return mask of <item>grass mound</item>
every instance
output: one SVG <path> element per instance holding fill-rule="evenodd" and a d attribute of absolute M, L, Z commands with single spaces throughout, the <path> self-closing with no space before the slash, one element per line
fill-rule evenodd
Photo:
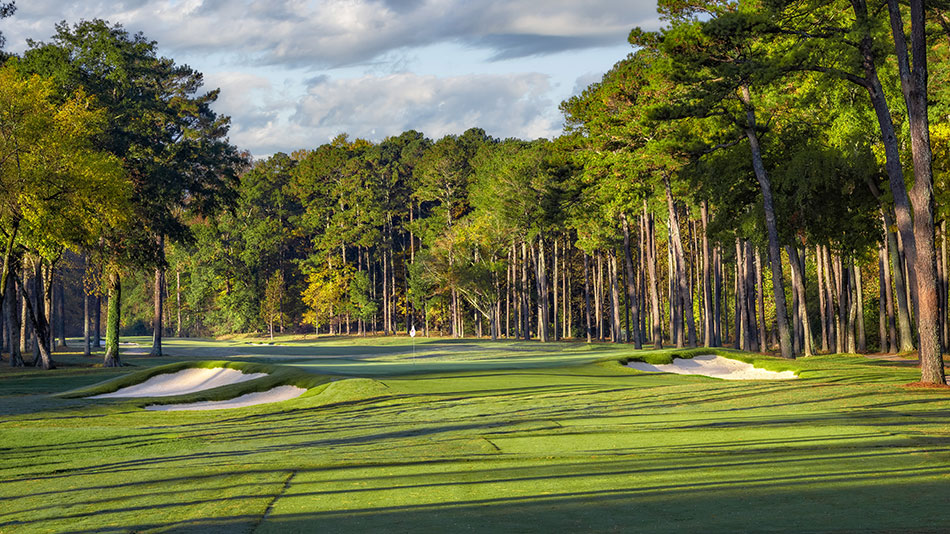
<path fill-rule="evenodd" d="M 378 400 L 392 395 L 390 388 L 380 381 L 367 378 L 351 378 L 328 383 L 325 387 L 314 390 L 303 396 L 317 396 L 320 403 L 326 405 L 349 404 Z"/>
<path fill-rule="evenodd" d="M 162 397 L 142 397 L 127 400 L 137 405 L 178 404 L 205 401 L 217 401 L 226 400 L 250 393 L 263 392 L 282 385 L 291 385 L 310 390 L 330 381 L 330 377 L 323 375 L 316 375 L 288 367 L 265 364 L 234 361 L 187 361 L 168 364 L 139 371 L 89 386 L 68 391 L 57 395 L 61 398 L 79 398 L 114 392 L 126 387 L 138 384 L 158 375 L 177 372 L 192 368 L 226 368 L 238 370 L 244 373 L 262 373 L 268 375 L 257 379 L 213 388 L 192 393 Z"/>
<path fill-rule="evenodd" d="M 624 366 L 631 361 L 640 361 L 653 365 L 665 365 L 672 364 L 675 358 L 684 359 L 691 359 L 697 356 L 706 355 L 714 355 L 750 364 L 757 368 L 776 372 L 793 371 L 801 378 L 802 367 L 797 360 L 790 360 L 740 351 L 732 349 L 716 347 L 699 347 L 684 349 L 669 349 L 645 352 L 638 352 L 634 355 L 622 358 L 619 363 Z"/>

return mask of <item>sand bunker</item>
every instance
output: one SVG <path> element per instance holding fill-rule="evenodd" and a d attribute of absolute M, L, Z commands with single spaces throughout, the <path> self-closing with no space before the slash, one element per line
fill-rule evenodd
<path fill-rule="evenodd" d="M 173 373 L 156 375 L 141 383 L 123 388 L 113 392 L 93 396 L 89 398 L 114 398 L 155 397 L 179 395 L 192 393 L 207 389 L 243 382 L 267 376 L 267 373 L 250 373 L 246 374 L 236 369 L 224 368 L 189 368 Z"/>
<path fill-rule="evenodd" d="M 207 401 L 181 404 L 153 405 L 146 406 L 145 410 L 162 411 L 183 411 L 212 410 L 244 407 L 287 400 L 298 397 L 304 393 L 307 389 L 286 385 L 273 388 L 267 391 L 251 393 L 223 401 Z"/>
<path fill-rule="evenodd" d="M 636 361 L 629 362 L 627 366 L 646 372 L 663 372 L 681 374 L 695 374 L 730 380 L 762 380 L 793 379 L 798 378 L 793 371 L 777 372 L 756 368 L 751 364 L 714 355 L 701 355 L 688 359 L 674 358 L 671 364 L 654 365 Z"/>

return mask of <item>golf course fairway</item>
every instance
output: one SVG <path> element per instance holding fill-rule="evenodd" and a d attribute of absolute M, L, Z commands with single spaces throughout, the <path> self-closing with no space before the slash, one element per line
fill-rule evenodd
<path fill-rule="evenodd" d="M 912 362 L 879 361 L 856 355 L 817 356 L 790 361 L 731 351 L 639 351 L 615 345 L 400 338 L 299 340 L 287 337 L 267 346 L 242 341 L 165 340 L 166 356 L 122 355 L 128 367 L 107 370 L 76 353 L 55 353 L 58 370 L 1 369 L 0 380 L 0 532 L 183 532 L 187 533 L 390 532 L 943 532 L 950 522 L 950 390 L 906 387 L 920 376 Z M 156 398 L 88 399 L 104 382 L 165 365 L 209 365 L 212 360 L 268 377 L 159 402 L 217 401 L 247 393 L 244 389 L 297 385 L 308 392 L 290 400 L 225 410 L 164 412 L 145 410 Z M 775 371 L 796 371 L 798 380 L 733 381 L 697 376 L 639 372 L 624 365 L 631 358 L 662 365 L 676 356 L 716 353 Z"/>

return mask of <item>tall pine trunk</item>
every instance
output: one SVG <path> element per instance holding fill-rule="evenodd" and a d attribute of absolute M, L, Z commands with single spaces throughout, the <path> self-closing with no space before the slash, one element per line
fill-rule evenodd
<path fill-rule="evenodd" d="M 821 351 L 827 353 L 829 349 L 828 338 L 826 298 L 826 286 L 824 281 L 823 264 L 822 260 L 821 245 L 815 246 L 816 256 L 816 275 L 818 286 L 820 324 L 820 335 Z"/>
<path fill-rule="evenodd" d="M 108 308 L 106 324 L 106 342 L 104 359 L 103 364 L 104 367 L 120 367 L 122 364 L 120 359 L 119 346 L 119 335 L 121 292 L 121 282 L 119 273 L 113 271 L 107 276 L 108 290 Z"/>
<path fill-rule="evenodd" d="M 83 350 L 84 356 L 91 356 L 91 327 L 90 329 L 91 317 L 90 300 L 91 296 L 86 293 L 84 287 L 82 293 L 83 303 Z"/>
<path fill-rule="evenodd" d="M 593 254 L 597 259 L 597 268 L 594 274 L 594 320 L 597 324 L 597 341 L 604 341 L 604 303 L 603 299 L 604 289 L 604 259 L 599 250 Z"/>
<path fill-rule="evenodd" d="M 7 314 L 4 323 L 7 332 L 8 344 L 10 358 L 9 362 L 11 367 L 24 367 L 25 363 L 22 357 L 20 337 L 21 333 L 20 325 L 19 302 L 17 288 L 15 283 L 8 283 L 6 287 L 3 313 Z M 11 265 L 11 272 L 14 276 L 20 267 L 15 265 Z M 8 260 L 15 264 L 16 263 L 11 256 Z"/>
<path fill-rule="evenodd" d="M 891 283 L 890 264 L 890 260 L 887 250 L 887 241 L 885 238 L 884 245 L 880 248 L 881 277 L 883 300 L 883 306 L 886 311 L 886 317 L 887 337 L 881 340 L 881 352 L 898 353 L 897 331 L 893 292 Z"/>
<path fill-rule="evenodd" d="M 709 347 L 716 346 L 715 340 L 714 327 L 715 318 L 713 308 L 712 298 L 713 292 L 711 286 L 711 276 L 710 272 L 711 266 L 711 252 L 707 233 L 708 231 L 708 207 L 707 203 L 704 199 L 700 205 L 701 214 L 702 236 L 702 280 L 703 302 L 703 338 L 704 346 Z"/>
<path fill-rule="evenodd" d="M 758 338 L 758 328 L 756 319 L 755 280 L 755 273 L 752 249 L 751 243 L 746 239 L 744 243 L 745 261 L 745 278 L 748 320 L 747 320 L 750 343 L 750 350 L 755 351 L 760 351 L 760 342 Z"/>
<path fill-rule="evenodd" d="M 946 380 L 939 331 L 940 327 L 936 269 L 936 254 L 934 232 L 934 206 L 932 156 L 929 134 L 928 99 L 928 79 L 925 6 L 924 0 L 910 0 L 912 65 L 909 58 L 900 5 L 896 0 L 888 0 L 889 14 L 894 38 L 903 95 L 906 104 L 915 179 L 910 194 L 913 210 L 913 236 L 915 240 L 916 255 L 912 270 L 916 272 L 917 292 L 916 318 L 918 327 L 919 357 L 922 382 L 943 385 Z"/>
<path fill-rule="evenodd" d="M 58 346 L 64 348 L 68 348 L 65 333 L 65 293 L 63 280 L 61 275 L 56 282 L 56 323 L 57 338 L 59 339 Z"/>
<path fill-rule="evenodd" d="M 675 268 L 671 271 L 676 273 L 677 296 L 680 304 L 675 321 L 681 330 L 678 340 L 678 346 L 682 346 L 684 341 L 691 347 L 696 347 L 695 317 L 693 311 L 692 297 L 689 285 L 685 255 L 681 239 L 680 226 L 676 209 L 673 201 L 671 189 L 668 177 L 664 175 L 664 181 L 671 228 L 670 242 Z M 686 332 L 682 332 L 684 316 L 686 323 Z"/>
<path fill-rule="evenodd" d="M 162 343 L 164 293 L 165 279 L 165 271 L 164 267 L 155 268 L 153 288 L 153 326 L 152 347 L 149 355 L 155 357 L 163 356 Z M 271 338 L 273 334 L 272 319 L 271 320 Z"/>
<path fill-rule="evenodd" d="M 609 258 L 609 265 L 611 308 L 611 341 L 617 343 L 621 341 L 621 324 L 620 305 L 618 277 L 618 269 L 616 253 L 614 249 L 610 248 L 608 252 Z"/>
<path fill-rule="evenodd" d="M 914 339 L 910 315 L 906 280 L 904 276 L 905 271 L 901 257 L 899 244 L 895 233 L 889 231 L 891 224 L 890 218 L 886 211 L 882 211 L 887 238 L 885 245 L 890 257 L 890 270 L 894 280 L 894 292 L 896 296 L 897 308 L 897 322 L 899 334 L 899 351 L 908 352 L 914 350 Z"/>
<path fill-rule="evenodd" d="M 810 323 L 807 310 L 807 306 L 805 286 L 805 269 L 797 247 L 793 245 L 787 245 L 786 250 L 788 254 L 792 271 L 792 282 L 798 304 L 798 314 L 797 321 L 801 329 L 801 350 L 806 357 L 813 355 L 812 342 L 812 337 L 810 329 Z"/>
<path fill-rule="evenodd" d="M 591 343 L 592 339 L 591 309 L 590 282 L 590 257 L 585 251 L 584 256 L 584 270 L 585 284 L 584 289 L 585 301 L 586 335 L 587 343 Z"/>
<path fill-rule="evenodd" d="M 856 329 L 856 348 L 858 353 L 867 353 L 867 348 L 865 326 L 863 288 L 860 268 L 852 262 L 851 268 L 855 287 Z"/>
<path fill-rule="evenodd" d="M 759 327 L 759 336 L 760 350 L 764 352 L 768 350 L 767 327 L 767 320 L 765 310 L 764 288 L 761 256 L 757 247 L 754 251 L 755 287 L 757 302 L 759 319 L 758 323 Z"/>
<path fill-rule="evenodd" d="M 182 314 L 181 291 L 181 271 L 176 267 L 176 333 L 176 337 L 182 337 Z"/>
<path fill-rule="evenodd" d="M 643 202 L 643 210 L 644 222 L 646 230 L 646 249 L 648 257 L 647 262 L 649 281 L 648 283 L 651 303 L 651 308 L 652 338 L 655 349 L 662 349 L 662 335 L 659 287 L 659 283 L 657 273 L 657 255 L 654 222 L 652 214 L 648 213 L 646 199 Z"/>
<path fill-rule="evenodd" d="M 635 348 L 642 349 L 642 340 L 639 326 L 640 322 L 640 312 L 636 289 L 636 277 L 634 271 L 634 261 L 631 248 L 630 227 L 628 219 L 625 213 L 621 213 L 621 219 L 624 237 L 624 255 L 626 288 L 627 296 L 630 312 L 630 317 L 627 324 L 627 329 L 630 334 L 627 341 L 633 341 Z"/>
<path fill-rule="evenodd" d="M 763 199 L 763 207 L 765 214 L 765 224 L 767 232 L 770 264 L 772 272 L 773 293 L 775 305 L 780 347 L 782 358 L 793 358 L 791 342 L 791 335 L 789 331 L 782 268 L 782 261 L 775 213 L 773 205 L 771 184 L 763 162 L 756 125 L 755 110 L 752 104 L 750 91 L 747 85 L 742 85 L 741 90 L 741 99 L 746 109 L 746 115 L 745 134 L 749 141 L 752 155 L 753 170 L 759 183 Z"/>

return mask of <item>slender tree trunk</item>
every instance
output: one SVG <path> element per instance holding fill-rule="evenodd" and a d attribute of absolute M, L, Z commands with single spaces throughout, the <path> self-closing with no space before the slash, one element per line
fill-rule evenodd
<path fill-rule="evenodd" d="M 65 331 L 65 293 L 62 274 L 57 278 L 56 289 L 57 326 L 57 335 L 59 339 L 58 346 L 64 348 L 68 348 Z"/>
<path fill-rule="evenodd" d="M 161 256 L 161 265 L 155 269 L 154 277 L 153 296 L 153 332 L 152 347 L 150 352 L 150 356 L 155 357 L 163 356 L 162 343 L 163 331 L 163 317 L 165 277 L 164 256 L 164 236 L 158 237 L 158 244 Z"/>
<path fill-rule="evenodd" d="M 882 352 L 898 353 L 897 331 L 893 293 L 891 284 L 890 261 L 888 250 L 888 242 L 886 238 L 884 244 L 881 250 L 882 271 L 884 295 L 885 299 L 887 330 L 888 334 L 886 340 L 882 341 Z"/>
<path fill-rule="evenodd" d="M 647 263 L 649 279 L 649 289 L 651 305 L 652 338 L 655 349 L 662 349 L 662 323 L 660 307 L 659 284 L 657 273 L 657 254 L 654 221 L 652 214 L 647 211 L 647 204 L 645 199 L 643 202 L 643 210 L 646 232 L 646 248 L 648 255 Z"/>
<path fill-rule="evenodd" d="M 827 325 L 829 340 L 829 348 L 830 352 L 835 353 L 839 351 L 840 347 L 835 318 L 834 304 L 836 296 L 836 288 L 835 273 L 832 266 L 830 252 L 827 246 L 822 246 L 822 254 L 823 272 L 825 276 L 827 314 Z"/>
<path fill-rule="evenodd" d="M 49 317 L 51 306 L 49 295 L 51 287 L 50 278 L 47 273 L 42 260 L 38 258 L 34 261 L 35 272 L 34 276 L 35 290 L 35 306 L 33 311 L 36 316 L 36 322 L 33 326 L 37 344 L 46 349 L 47 353 L 52 353 L 52 347 Z M 45 362 L 41 365 L 45 368 Z"/>
<path fill-rule="evenodd" d="M 758 323 L 759 327 L 759 336 L 760 350 L 764 352 L 768 350 L 767 329 L 767 321 L 765 312 L 764 291 L 763 277 L 761 257 L 759 250 L 755 248 L 754 253 L 755 287 L 759 319 Z"/>
<path fill-rule="evenodd" d="M 505 338 L 510 339 L 511 296 L 512 288 L 512 280 L 513 258 L 512 260 L 513 245 L 507 252 L 508 258 L 506 269 L 505 302 Z"/>
<path fill-rule="evenodd" d="M 797 356 L 802 354 L 804 337 L 802 334 L 801 305 L 797 289 L 798 275 L 796 267 L 791 264 L 792 281 L 791 279 L 792 310 L 790 318 L 792 325 L 792 337 L 793 353 Z M 789 259 L 789 263 L 792 264 L 792 256 L 791 252 L 787 252 Z M 786 246 L 786 250 L 793 247 Z"/>
<path fill-rule="evenodd" d="M 102 297 L 97 291 L 94 301 L 95 303 L 93 312 L 94 326 L 93 330 L 94 334 L 94 346 L 98 349 L 101 345 L 101 319 Z"/>
<path fill-rule="evenodd" d="M 750 241 L 744 240 L 745 262 L 745 275 L 748 321 L 750 344 L 750 350 L 756 352 L 760 350 L 760 342 L 758 338 L 758 329 L 756 317 L 755 271 L 754 264 L 752 247 Z"/>
<path fill-rule="evenodd" d="M 690 347 L 696 347 L 696 338 L 695 319 L 691 294 L 686 266 L 686 260 L 681 238 L 680 226 L 672 195 L 668 177 L 664 176 L 668 208 L 671 220 L 670 224 L 672 233 L 670 239 L 676 266 L 678 289 L 678 295 L 680 299 L 682 313 L 677 316 L 679 322 L 685 314 L 687 335 L 686 344 Z"/>
<path fill-rule="evenodd" d="M 634 261 L 631 247 L 630 228 L 629 221 L 625 213 L 621 213 L 621 219 L 624 236 L 624 261 L 625 265 L 627 298 L 630 310 L 630 318 L 627 323 L 628 341 L 632 340 L 636 349 L 642 349 L 642 340 L 639 327 L 640 321 L 639 317 L 640 313 L 636 292 L 636 277 L 634 271 Z"/>
<path fill-rule="evenodd" d="M 612 318 L 611 325 L 611 341 L 618 344 L 621 340 L 621 326 L 620 303 L 618 281 L 618 269 L 616 251 L 611 247 L 608 251 L 609 261 L 609 272 L 610 282 Z"/>
<path fill-rule="evenodd" d="M 536 287 L 538 295 L 538 337 L 541 342 L 545 342 L 549 341 L 548 329 L 549 325 L 549 303 L 547 281 L 545 253 L 545 246 L 543 238 L 539 238 L 537 247 L 535 267 Z"/>
<path fill-rule="evenodd" d="M 521 264 L 522 270 L 522 283 L 521 287 L 522 291 L 522 327 L 523 339 L 526 341 L 530 339 L 531 328 L 530 319 L 530 290 L 528 274 L 528 250 L 527 243 L 522 241 L 522 260 Z"/>
<path fill-rule="evenodd" d="M 768 237 L 770 265 L 772 270 L 773 292 L 775 304 L 781 354 L 785 358 L 792 358 L 791 336 L 788 328 L 781 255 L 776 219 L 773 205 L 771 184 L 763 163 L 756 125 L 755 111 L 752 105 L 750 91 L 747 85 L 742 85 L 741 90 L 741 99 L 746 108 L 747 120 L 745 127 L 745 132 L 750 144 L 754 172 L 759 183 L 763 199 L 763 207 L 765 214 L 765 223 Z"/>
<path fill-rule="evenodd" d="M 899 244 L 895 233 L 888 231 L 891 225 L 887 211 L 882 211 L 887 237 L 886 245 L 891 258 L 891 265 L 897 304 L 897 321 L 899 332 L 899 346 L 901 352 L 914 351 L 914 338 L 911 323 L 906 280 L 904 276 L 905 272 L 901 258 Z"/>
<path fill-rule="evenodd" d="M 91 296 L 86 293 L 84 287 L 81 293 L 83 300 L 83 350 L 84 356 L 91 356 L 91 330 L 90 326 L 91 320 L 90 300 Z"/>
<path fill-rule="evenodd" d="M 947 223 L 945 219 L 941 224 L 941 262 L 943 274 L 941 290 L 941 296 L 943 303 L 943 309 L 941 317 L 943 328 L 944 350 L 950 345 L 950 320 L 948 320 L 948 314 L 950 314 L 950 284 L 948 281 L 948 269 L 950 269 L 948 262 L 947 233 Z"/>
<path fill-rule="evenodd" d="M 176 320 L 176 337 L 180 338 L 182 335 L 182 315 L 181 292 L 181 271 L 176 267 Z"/>
<path fill-rule="evenodd" d="M 824 280 L 823 266 L 821 250 L 821 245 L 815 246 L 816 256 L 816 274 L 818 285 L 819 307 L 820 320 L 821 350 L 823 353 L 827 353 L 829 349 L 828 344 L 827 314 L 825 294 L 826 287 Z"/>
<path fill-rule="evenodd" d="M 856 348 L 858 353 L 866 353 L 867 349 L 864 311 L 863 288 L 860 268 L 852 262 L 851 268 L 855 287 L 856 326 Z"/>
<path fill-rule="evenodd" d="M 684 347 L 684 337 L 681 332 L 683 314 L 680 308 L 682 302 L 678 294 L 679 285 L 678 280 L 676 259 L 673 254 L 673 246 L 670 240 L 668 240 L 667 253 L 667 261 L 668 273 L 667 280 L 667 289 L 669 309 L 669 324 L 670 338 L 673 345 L 678 348 Z M 668 223 L 668 236 L 672 236 L 672 230 Z"/>
<path fill-rule="evenodd" d="M 832 261 L 837 285 L 838 301 L 838 337 L 837 341 L 838 349 L 843 352 L 850 352 L 848 345 L 848 340 L 852 335 L 849 322 L 850 317 L 849 313 L 850 309 L 848 302 L 850 284 L 848 281 L 848 271 L 843 264 L 840 256 L 833 256 Z"/>
<path fill-rule="evenodd" d="M 381 259 L 382 267 L 382 298 L 383 318 L 382 316 L 384 335 L 388 336 L 391 329 L 389 312 L 390 308 L 389 302 L 390 298 L 388 283 L 389 277 L 389 270 L 386 253 L 383 250 Z M 452 309 L 453 324 L 452 329 L 453 338 L 455 336 L 454 307 L 454 294 L 453 292 Z"/>
<path fill-rule="evenodd" d="M 390 301 L 391 308 L 390 312 L 391 322 L 391 333 L 396 336 L 397 330 L 397 318 L 396 305 L 397 301 L 396 292 L 396 276 L 394 260 L 394 254 L 395 242 L 393 242 L 393 246 L 389 249 L 389 255 L 391 282 L 391 303 Z M 456 301 L 459 300 L 456 292 Z"/>
<path fill-rule="evenodd" d="M 587 344 L 592 341 L 591 309 L 590 284 L 590 257 L 585 251 L 584 256 L 584 268 L 585 286 L 584 290 L 585 298 L 586 332 Z"/>
<path fill-rule="evenodd" d="M 19 305 L 19 298 L 16 283 L 8 283 L 6 286 L 6 297 L 4 303 L 4 311 L 6 315 L 5 327 L 7 331 L 10 358 L 9 362 L 11 367 L 24 367 L 25 363 L 22 357 L 20 334 L 21 336 Z M 12 255 L 5 260 L 11 262 L 9 273 L 14 277 L 20 268 Z"/>
<path fill-rule="evenodd" d="M 20 348 L 21 354 L 26 353 L 29 349 L 29 344 L 32 332 L 28 315 L 28 304 L 31 297 L 27 290 L 27 284 L 29 269 L 25 265 L 21 267 L 22 271 L 22 281 L 19 286 L 20 299 L 19 306 L 20 322 Z"/>
<path fill-rule="evenodd" d="M 749 322 L 749 315 L 747 289 L 747 264 L 745 250 L 742 240 L 736 237 L 736 324 L 737 342 L 742 350 L 747 351 L 751 351 L 751 330 Z"/>
<path fill-rule="evenodd" d="M 560 272 L 559 267 L 559 239 L 555 236 L 553 250 L 553 282 L 551 285 L 553 288 L 553 304 L 551 308 L 552 312 L 551 320 L 553 332 L 552 338 L 556 341 L 560 338 L 558 321 L 559 315 L 558 301 L 559 293 L 559 278 Z"/>
<path fill-rule="evenodd" d="M 603 319 L 602 315 L 603 307 L 602 295 L 603 287 L 603 259 L 600 251 L 596 251 L 595 256 L 597 264 L 595 272 L 594 295 L 594 311 L 596 326 L 596 333 L 598 341 L 603 341 L 604 337 L 603 326 Z"/>
<path fill-rule="evenodd" d="M 857 303 L 857 293 L 855 277 L 855 270 L 853 264 L 853 259 L 849 259 L 848 264 L 843 268 L 847 273 L 848 286 L 847 291 L 849 296 L 848 301 L 848 352 L 853 353 L 858 353 L 857 340 L 857 330 L 860 317 L 859 318 Z"/>
<path fill-rule="evenodd" d="M 119 350 L 119 335 L 121 292 L 121 282 L 119 273 L 113 271 L 109 274 L 107 279 L 108 285 L 108 307 L 106 331 L 106 343 L 103 367 L 118 367 L 122 366 Z"/>
<path fill-rule="evenodd" d="M 723 286 L 721 250 L 718 246 L 714 248 L 714 263 L 713 267 L 714 275 L 714 304 L 713 308 L 714 319 L 713 323 L 714 331 L 714 346 L 723 346 L 722 319 L 722 292 Z"/>
<path fill-rule="evenodd" d="M 941 240 L 939 268 L 940 277 L 939 290 L 941 335 L 942 349 L 946 351 L 950 342 L 950 323 L 948 323 L 948 278 L 947 274 L 948 264 L 947 239 L 947 227 L 946 220 L 941 222 Z"/>
<path fill-rule="evenodd" d="M 572 297 L 573 293 L 572 288 L 572 278 L 570 274 L 571 270 L 571 255 L 565 255 L 565 282 L 566 286 L 564 304 L 565 302 L 565 309 L 564 318 L 565 322 L 564 329 L 564 338 L 575 338 L 573 331 L 573 314 Z"/>
<path fill-rule="evenodd" d="M 879 284 L 879 351 L 883 353 L 887 352 L 888 347 L 887 336 L 888 332 L 887 327 L 886 300 L 884 274 L 884 256 L 883 249 L 879 247 L 878 252 Z"/>
<path fill-rule="evenodd" d="M 712 293 L 710 274 L 710 256 L 711 254 L 707 232 L 708 232 L 708 207 L 707 203 L 704 199 L 700 205 L 702 232 L 702 279 L 703 301 L 703 336 L 704 346 L 709 347 L 716 346 L 715 342 L 714 327 L 714 316 L 712 302 Z"/>
<path fill-rule="evenodd" d="M 805 285 L 805 271 L 803 263 L 796 246 L 792 245 L 787 245 L 786 250 L 789 256 L 789 260 L 792 270 L 792 279 L 793 289 L 797 295 L 799 319 L 802 336 L 801 348 L 803 353 L 806 357 L 813 355 L 812 338 L 807 308 Z"/>

